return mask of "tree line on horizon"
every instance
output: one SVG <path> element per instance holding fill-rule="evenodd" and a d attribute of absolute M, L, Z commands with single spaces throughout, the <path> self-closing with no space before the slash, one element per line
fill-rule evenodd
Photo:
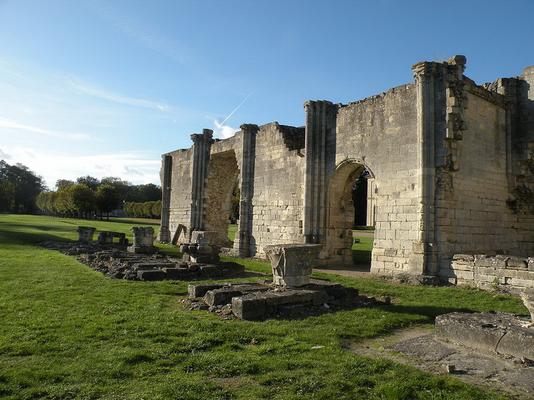
<path fill-rule="evenodd" d="M 128 182 L 115 177 L 107 177 L 100 180 L 91 176 L 78 177 L 76 181 L 62 180 L 56 181 L 56 191 L 43 191 L 37 197 L 36 202 L 38 209 L 47 214 L 84 218 L 109 217 L 110 213 L 116 210 L 122 210 L 129 216 L 141 216 L 151 218 L 159 217 L 155 203 L 159 202 L 160 209 L 161 190 L 159 186 L 152 184 L 133 185 Z M 134 215 L 131 206 L 125 207 L 131 203 L 147 204 L 143 211 L 149 208 L 150 212 Z"/>
<path fill-rule="evenodd" d="M 46 214 L 70 217 L 91 218 L 108 217 L 111 212 L 117 210 L 123 210 L 123 215 L 153 218 L 159 217 L 161 213 L 161 188 L 154 184 L 146 184 L 134 185 L 117 177 L 108 177 L 100 179 L 90 176 L 79 177 L 75 181 L 63 179 L 56 181 L 55 190 L 49 190 L 44 183 L 43 178 L 37 175 L 22 164 L 9 165 L 5 160 L 0 160 L 0 212 L 23 213 L 35 213 L 39 211 Z"/>

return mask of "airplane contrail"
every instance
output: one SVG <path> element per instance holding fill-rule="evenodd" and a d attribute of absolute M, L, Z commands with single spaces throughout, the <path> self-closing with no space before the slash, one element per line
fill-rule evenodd
<path fill-rule="evenodd" d="M 250 92 L 241 102 L 241 103 L 236 106 L 231 112 L 220 124 L 222 126 L 234 113 L 238 111 L 238 110 L 248 99 L 253 93 L 254 92 Z"/>

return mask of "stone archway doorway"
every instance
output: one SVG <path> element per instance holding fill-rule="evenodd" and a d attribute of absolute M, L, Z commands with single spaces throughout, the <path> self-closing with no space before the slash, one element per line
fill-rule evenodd
<path fill-rule="evenodd" d="M 232 243 L 228 237 L 228 229 L 233 213 L 233 198 L 238 184 L 239 174 L 239 170 L 236 155 L 234 150 L 230 150 L 224 152 L 216 153 L 211 155 L 209 165 L 208 176 L 206 181 L 204 209 L 204 230 L 217 232 L 216 239 L 218 245 L 226 247 L 232 247 Z"/>
<path fill-rule="evenodd" d="M 375 188 L 374 176 L 370 169 L 363 164 L 353 161 L 345 161 L 338 166 L 330 181 L 327 202 L 327 215 L 325 253 L 327 264 L 349 267 L 354 267 L 365 272 L 370 270 L 372 248 L 374 239 L 375 213 L 376 209 L 374 196 Z"/>

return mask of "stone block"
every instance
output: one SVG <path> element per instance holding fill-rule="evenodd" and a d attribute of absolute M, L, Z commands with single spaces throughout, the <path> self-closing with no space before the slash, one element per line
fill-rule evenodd
<path fill-rule="evenodd" d="M 477 313 L 473 314 L 461 313 L 451 313 L 436 317 L 435 331 L 438 338 L 460 344 L 488 354 L 499 354 L 517 358 L 534 360 L 534 329 L 524 327 L 526 321 L 522 320 L 511 314 L 501 313 Z"/>
<path fill-rule="evenodd" d="M 225 284 L 189 284 L 188 287 L 188 294 L 189 298 L 199 298 L 204 296 L 208 291 L 221 288 L 225 286 Z"/>
<path fill-rule="evenodd" d="M 203 297 L 203 301 L 209 306 L 223 305 L 231 303 L 231 299 L 234 297 L 241 296 L 243 292 L 232 287 L 231 285 L 227 287 L 219 288 L 207 291 Z"/>
<path fill-rule="evenodd" d="M 519 269 L 524 270 L 528 269 L 528 260 L 524 258 L 512 256 L 509 256 L 506 264 L 506 268 L 513 269 Z"/>
<path fill-rule="evenodd" d="M 265 318 L 266 310 L 266 303 L 264 297 L 259 297 L 252 295 L 247 295 L 245 296 L 232 298 L 232 311 L 235 316 L 241 319 L 246 320 L 259 320 Z"/>
<path fill-rule="evenodd" d="M 153 269 L 149 270 L 138 270 L 137 273 L 137 278 L 144 281 L 157 281 L 166 279 L 166 275 L 164 271 L 157 269 Z"/>

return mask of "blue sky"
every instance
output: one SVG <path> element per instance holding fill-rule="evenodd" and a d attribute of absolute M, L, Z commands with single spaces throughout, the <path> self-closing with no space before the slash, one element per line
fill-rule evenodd
<path fill-rule="evenodd" d="M 211 127 L 219 138 L 230 135 L 243 123 L 267 123 L 272 121 L 301 126 L 304 119 L 303 104 L 306 99 L 326 99 L 336 102 L 354 101 L 412 81 L 411 64 L 423 60 L 443 60 L 455 54 L 465 54 L 468 59 L 466 74 L 480 83 L 521 74 L 523 67 L 534 64 L 534 0 L 487 1 L 412 1 L 408 0 L 338 1 L 295 0 L 245 1 L 224 0 L 180 1 L 122 1 L 0 0 L 0 157 L 11 163 L 22 162 L 44 177 L 51 188 L 57 179 L 90 174 L 98 177 L 117 176 L 135 183 L 159 182 L 160 153 L 190 146 L 189 134 Z"/>

